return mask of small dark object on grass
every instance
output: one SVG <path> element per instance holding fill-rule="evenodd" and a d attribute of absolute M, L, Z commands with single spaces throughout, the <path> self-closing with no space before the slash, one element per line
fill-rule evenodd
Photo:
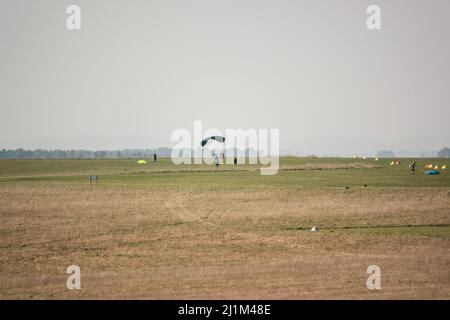
<path fill-rule="evenodd" d="M 92 181 L 95 181 L 98 185 L 99 177 L 100 176 L 94 175 L 89 175 L 88 178 L 89 178 L 89 182 L 92 183 Z"/>
<path fill-rule="evenodd" d="M 367 187 L 367 184 L 362 185 L 365 187 Z"/>
<path fill-rule="evenodd" d="M 351 187 L 347 186 L 346 185 L 345 189 L 349 189 Z"/>

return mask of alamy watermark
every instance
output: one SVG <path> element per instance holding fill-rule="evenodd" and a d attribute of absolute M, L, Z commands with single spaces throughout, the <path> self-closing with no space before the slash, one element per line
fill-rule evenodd
<path fill-rule="evenodd" d="M 375 289 L 381 289 L 381 269 L 379 266 L 375 265 L 369 265 L 367 269 L 367 274 L 369 274 L 369 276 L 366 283 L 368 289 L 372 290 Z"/>
<path fill-rule="evenodd" d="M 175 129 L 172 133 L 170 141 L 178 143 L 172 149 L 171 157 L 173 164 L 219 164 L 219 162 L 226 164 L 244 164 L 248 158 L 248 164 L 262 164 L 260 171 L 261 175 L 274 175 L 278 173 L 279 167 L 279 129 L 230 129 L 226 129 L 224 135 L 219 129 L 211 129 L 203 130 L 203 123 L 200 121 L 194 121 L 194 127 L 192 132 L 184 128 Z"/>
<path fill-rule="evenodd" d="M 81 271 L 79 266 L 75 265 L 71 265 L 67 267 L 66 272 L 68 274 L 69 274 L 66 284 L 67 288 L 71 290 L 76 289 L 81 289 Z"/>
<path fill-rule="evenodd" d="M 367 7 L 366 12 L 369 15 L 366 21 L 366 25 L 369 30 L 381 30 L 381 10 L 379 6 L 377 5 L 371 5 Z"/>
<path fill-rule="evenodd" d="M 68 30 L 80 30 L 81 28 L 81 10 L 79 6 L 77 5 L 69 5 L 66 10 L 66 13 L 69 15 L 66 20 L 66 26 Z"/>

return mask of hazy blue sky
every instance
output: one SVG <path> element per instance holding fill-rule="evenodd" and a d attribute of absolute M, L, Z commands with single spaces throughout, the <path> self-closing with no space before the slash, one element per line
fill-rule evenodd
<path fill-rule="evenodd" d="M 373 0 L 369 1 L 277 0 L 198 0 L 122 1 L 0 0 L 0 148 L 84 148 L 99 149 L 171 146 L 170 135 L 175 128 L 193 129 L 193 120 L 202 120 L 208 128 L 280 128 L 281 149 L 285 152 L 336 154 L 370 153 L 382 149 L 405 150 L 435 150 L 450 144 L 450 1 Z M 369 31 L 366 27 L 366 9 L 369 4 L 378 4 L 382 11 L 382 31 Z M 66 26 L 68 4 L 80 5 L 82 13 L 82 29 L 70 32 Z"/>

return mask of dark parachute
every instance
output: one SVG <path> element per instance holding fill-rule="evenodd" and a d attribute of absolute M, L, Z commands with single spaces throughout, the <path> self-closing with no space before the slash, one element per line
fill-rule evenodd
<path fill-rule="evenodd" d="M 220 142 L 225 142 L 225 137 L 221 136 L 209 136 L 211 137 L 204 138 L 201 142 L 201 146 L 203 147 L 207 144 L 209 140 L 214 140 Z"/>

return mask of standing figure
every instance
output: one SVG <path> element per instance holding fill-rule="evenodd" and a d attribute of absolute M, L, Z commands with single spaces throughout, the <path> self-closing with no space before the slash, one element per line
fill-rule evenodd
<path fill-rule="evenodd" d="M 217 168 L 218 168 L 220 163 L 219 158 L 219 157 L 216 153 L 214 158 L 215 166 Z"/>
<path fill-rule="evenodd" d="M 416 166 L 416 162 L 414 160 L 410 165 L 409 167 L 411 168 L 411 172 L 414 174 Z"/>

